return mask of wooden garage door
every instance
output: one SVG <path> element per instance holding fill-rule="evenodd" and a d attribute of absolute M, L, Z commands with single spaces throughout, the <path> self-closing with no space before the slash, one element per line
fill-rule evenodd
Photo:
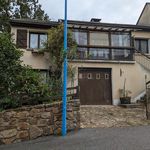
<path fill-rule="evenodd" d="M 107 69 L 103 68 L 102 69 L 90 68 L 79 68 L 78 78 L 80 90 L 80 96 L 81 104 L 84 105 L 111 105 L 112 103 L 112 96 L 111 79 L 111 69 Z"/>

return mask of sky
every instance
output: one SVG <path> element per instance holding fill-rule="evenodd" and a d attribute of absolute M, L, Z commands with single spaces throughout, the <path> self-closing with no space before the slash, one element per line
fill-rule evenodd
<path fill-rule="evenodd" d="M 150 0 L 68 0 L 68 18 L 69 20 L 73 20 L 90 21 L 91 18 L 99 18 L 103 20 L 100 22 L 115 23 L 133 24 L 137 24 L 136 23 L 143 9 L 146 2 L 150 2 Z M 49 16 L 51 20 L 57 21 L 59 19 L 63 19 L 64 17 L 64 0 L 39 0 L 39 3 L 42 4 L 42 7 Z"/>

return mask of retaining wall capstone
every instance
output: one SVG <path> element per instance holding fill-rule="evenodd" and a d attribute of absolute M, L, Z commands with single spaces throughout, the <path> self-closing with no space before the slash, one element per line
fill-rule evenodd
<path fill-rule="evenodd" d="M 54 135 L 61 135 L 62 119 L 62 102 L 55 102 L 57 103 L 50 104 L 46 104 L 34 106 L 17 108 L 17 109 L 8 110 L 1 112 L 0 113 L 0 144 L 9 144 L 23 141 L 30 140 L 43 136 Z M 80 101 L 78 100 L 71 100 L 73 101 L 68 101 L 67 106 L 67 131 L 79 129 L 80 127 Z"/>

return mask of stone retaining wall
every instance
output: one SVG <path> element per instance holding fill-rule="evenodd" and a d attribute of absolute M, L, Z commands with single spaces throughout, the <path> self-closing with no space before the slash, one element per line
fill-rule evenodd
<path fill-rule="evenodd" d="M 0 113 L 0 144 L 7 144 L 19 142 L 37 138 L 38 137 L 42 136 L 55 135 L 60 135 L 61 133 L 62 119 L 62 102 L 56 102 L 58 103 L 48 104 L 38 105 L 36 106 L 24 107 L 12 110 L 8 110 L 1 112 Z M 80 111 L 79 113 L 80 108 L 80 104 L 79 100 L 75 100 L 73 101 L 69 101 L 67 105 L 67 131 L 72 130 L 80 128 Z"/>

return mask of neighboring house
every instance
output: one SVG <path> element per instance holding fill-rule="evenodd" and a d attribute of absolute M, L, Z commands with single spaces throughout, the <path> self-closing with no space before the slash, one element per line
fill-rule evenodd
<path fill-rule="evenodd" d="M 99 19 L 93 19 L 89 22 L 81 21 L 68 21 L 68 26 L 73 32 L 73 38 L 77 41 L 78 47 L 77 51 L 78 57 L 72 61 L 69 61 L 69 65 L 75 66 L 76 70 L 74 82 L 74 86 L 79 85 L 80 89 L 80 96 L 81 104 L 102 105 L 100 104 L 107 105 L 112 104 L 117 105 L 119 102 L 119 89 L 123 88 L 126 79 L 126 89 L 132 91 L 132 101 L 135 101 L 143 95 L 145 91 L 145 80 L 150 80 L 150 58 L 149 60 L 150 52 L 150 25 L 145 22 L 144 26 L 139 24 L 135 25 L 123 24 L 101 23 Z M 48 55 L 47 53 L 42 54 L 38 53 L 38 49 L 43 47 L 43 43 L 47 38 L 47 30 L 52 27 L 56 26 L 62 22 L 62 19 L 57 22 L 42 22 L 31 20 L 11 20 L 11 31 L 14 35 L 13 36 L 15 42 L 18 46 L 24 50 L 24 55 L 22 58 L 24 64 L 31 65 L 35 69 L 41 70 L 41 71 L 45 77 L 50 67 Z M 146 7 L 149 7 L 149 4 L 146 4 Z M 68 83 L 68 87 L 72 84 Z M 143 12 L 140 18 L 142 18 Z"/>
<path fill-rule="evenodd" d="M 137 25 L 141 25 L 150 26 L 150 15 L 149 17 L 150 13 L 150 3 L 146 3 L 140 16 L 137 22 Z"/>

